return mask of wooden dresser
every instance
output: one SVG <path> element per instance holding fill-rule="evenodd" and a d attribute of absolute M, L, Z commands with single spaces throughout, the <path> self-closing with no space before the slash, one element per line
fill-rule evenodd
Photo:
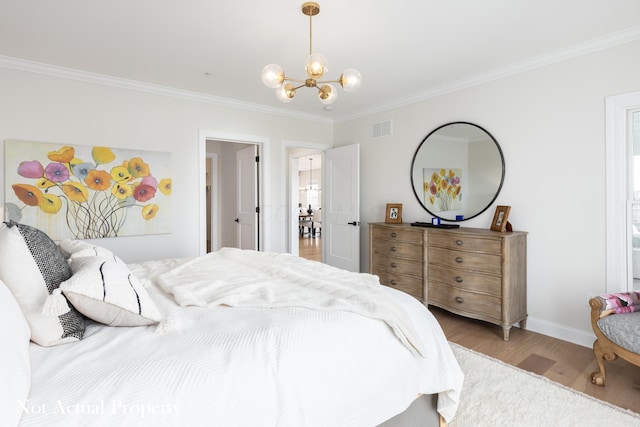
<path fill-rule="evenodd" d="M 504 339 L 508 340 L 510 328 L 519 321 L 522 329 L 526 327 L 526 232 L 495 232 L 490 230 L 470 228 L 445 229 L 416 227 L 406 224 L 370 223 L 369 227 L 370 241 L 370 273 L 379 276 L 382 284 L 396 288 L 412 295 L 426 304 L 434 305 L 463 316 L 482 320 L 502 326 Z"/>

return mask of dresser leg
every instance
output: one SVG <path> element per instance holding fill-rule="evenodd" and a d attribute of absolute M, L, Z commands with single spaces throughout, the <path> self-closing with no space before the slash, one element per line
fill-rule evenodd
<path fill-rule="evenodd" d="M 523 330 L 527 329 L 526 328 L 526 323 L 527 319 L 526 318 L 520 321 L 520 328 Z"/>
<path fill-rule="evenodd" d="M 509 340 L 510 328 L 512 327 L 508 326 L 503 326 L 503 335 L 504 341 L 508 341 Z"/>

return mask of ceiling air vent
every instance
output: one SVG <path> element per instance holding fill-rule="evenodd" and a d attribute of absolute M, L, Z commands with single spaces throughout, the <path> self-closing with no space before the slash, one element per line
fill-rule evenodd
<path fill-rule="evenodd" d="M 392 120 L 387 120 L 379 122 L 372 124 L 372 138 L 379 138 L 392 135 Z"/>

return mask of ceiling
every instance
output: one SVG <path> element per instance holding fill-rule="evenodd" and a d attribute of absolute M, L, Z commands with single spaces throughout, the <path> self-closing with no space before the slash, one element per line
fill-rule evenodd
<path fill-rule="evenodd" d="M 309 48 L 309 19 L 300 12 L 302 0 L 238 1 L 191 0 L 0 0 L 0 66 L 7 66 L 13 58 L 157 85 L 210 96 L 214 99 L 229 98 L 247 106 L 271 109 L 280 113 L 302 114 L 329 120 L 338 121 L 400 105 L 610 46 L 640 39 L 640 1 L 636 0 L 423 0 L 319 0 L 321 13 L 313 19 L 313 51 L 323 53 L 329 60 L 329 79 L 337 79 L 344 69 L 357 68 L 363 76 L 363 85 L 357 93 L 340 91 L 332 110 L 324 111 L 313 89 L 301 89 L 292 103 L 284 104 L 276 100 L 274 91 L 261 82 L 261 68 L 270 63 L 280 64 L 289 76 L 305 79 L 304 64 Z"/>

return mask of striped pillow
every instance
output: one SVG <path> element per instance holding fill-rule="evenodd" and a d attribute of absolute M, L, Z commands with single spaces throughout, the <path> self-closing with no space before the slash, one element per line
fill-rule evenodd
<path fill-rule="evenodd" d="M 72 276 L 59 286 L 67 299 L 84 315 L 98 322 L 111 326 L 142 326 L 156 324 L 161 320 L 161 316 L 156 306 L 138 279 L 129 270 L 125 263 L 110 251 L 104 248 L 81 241 L 63 241 L 60 245 L 63 251 L 70 254 L 69 262 L 73 272 Z"/>

